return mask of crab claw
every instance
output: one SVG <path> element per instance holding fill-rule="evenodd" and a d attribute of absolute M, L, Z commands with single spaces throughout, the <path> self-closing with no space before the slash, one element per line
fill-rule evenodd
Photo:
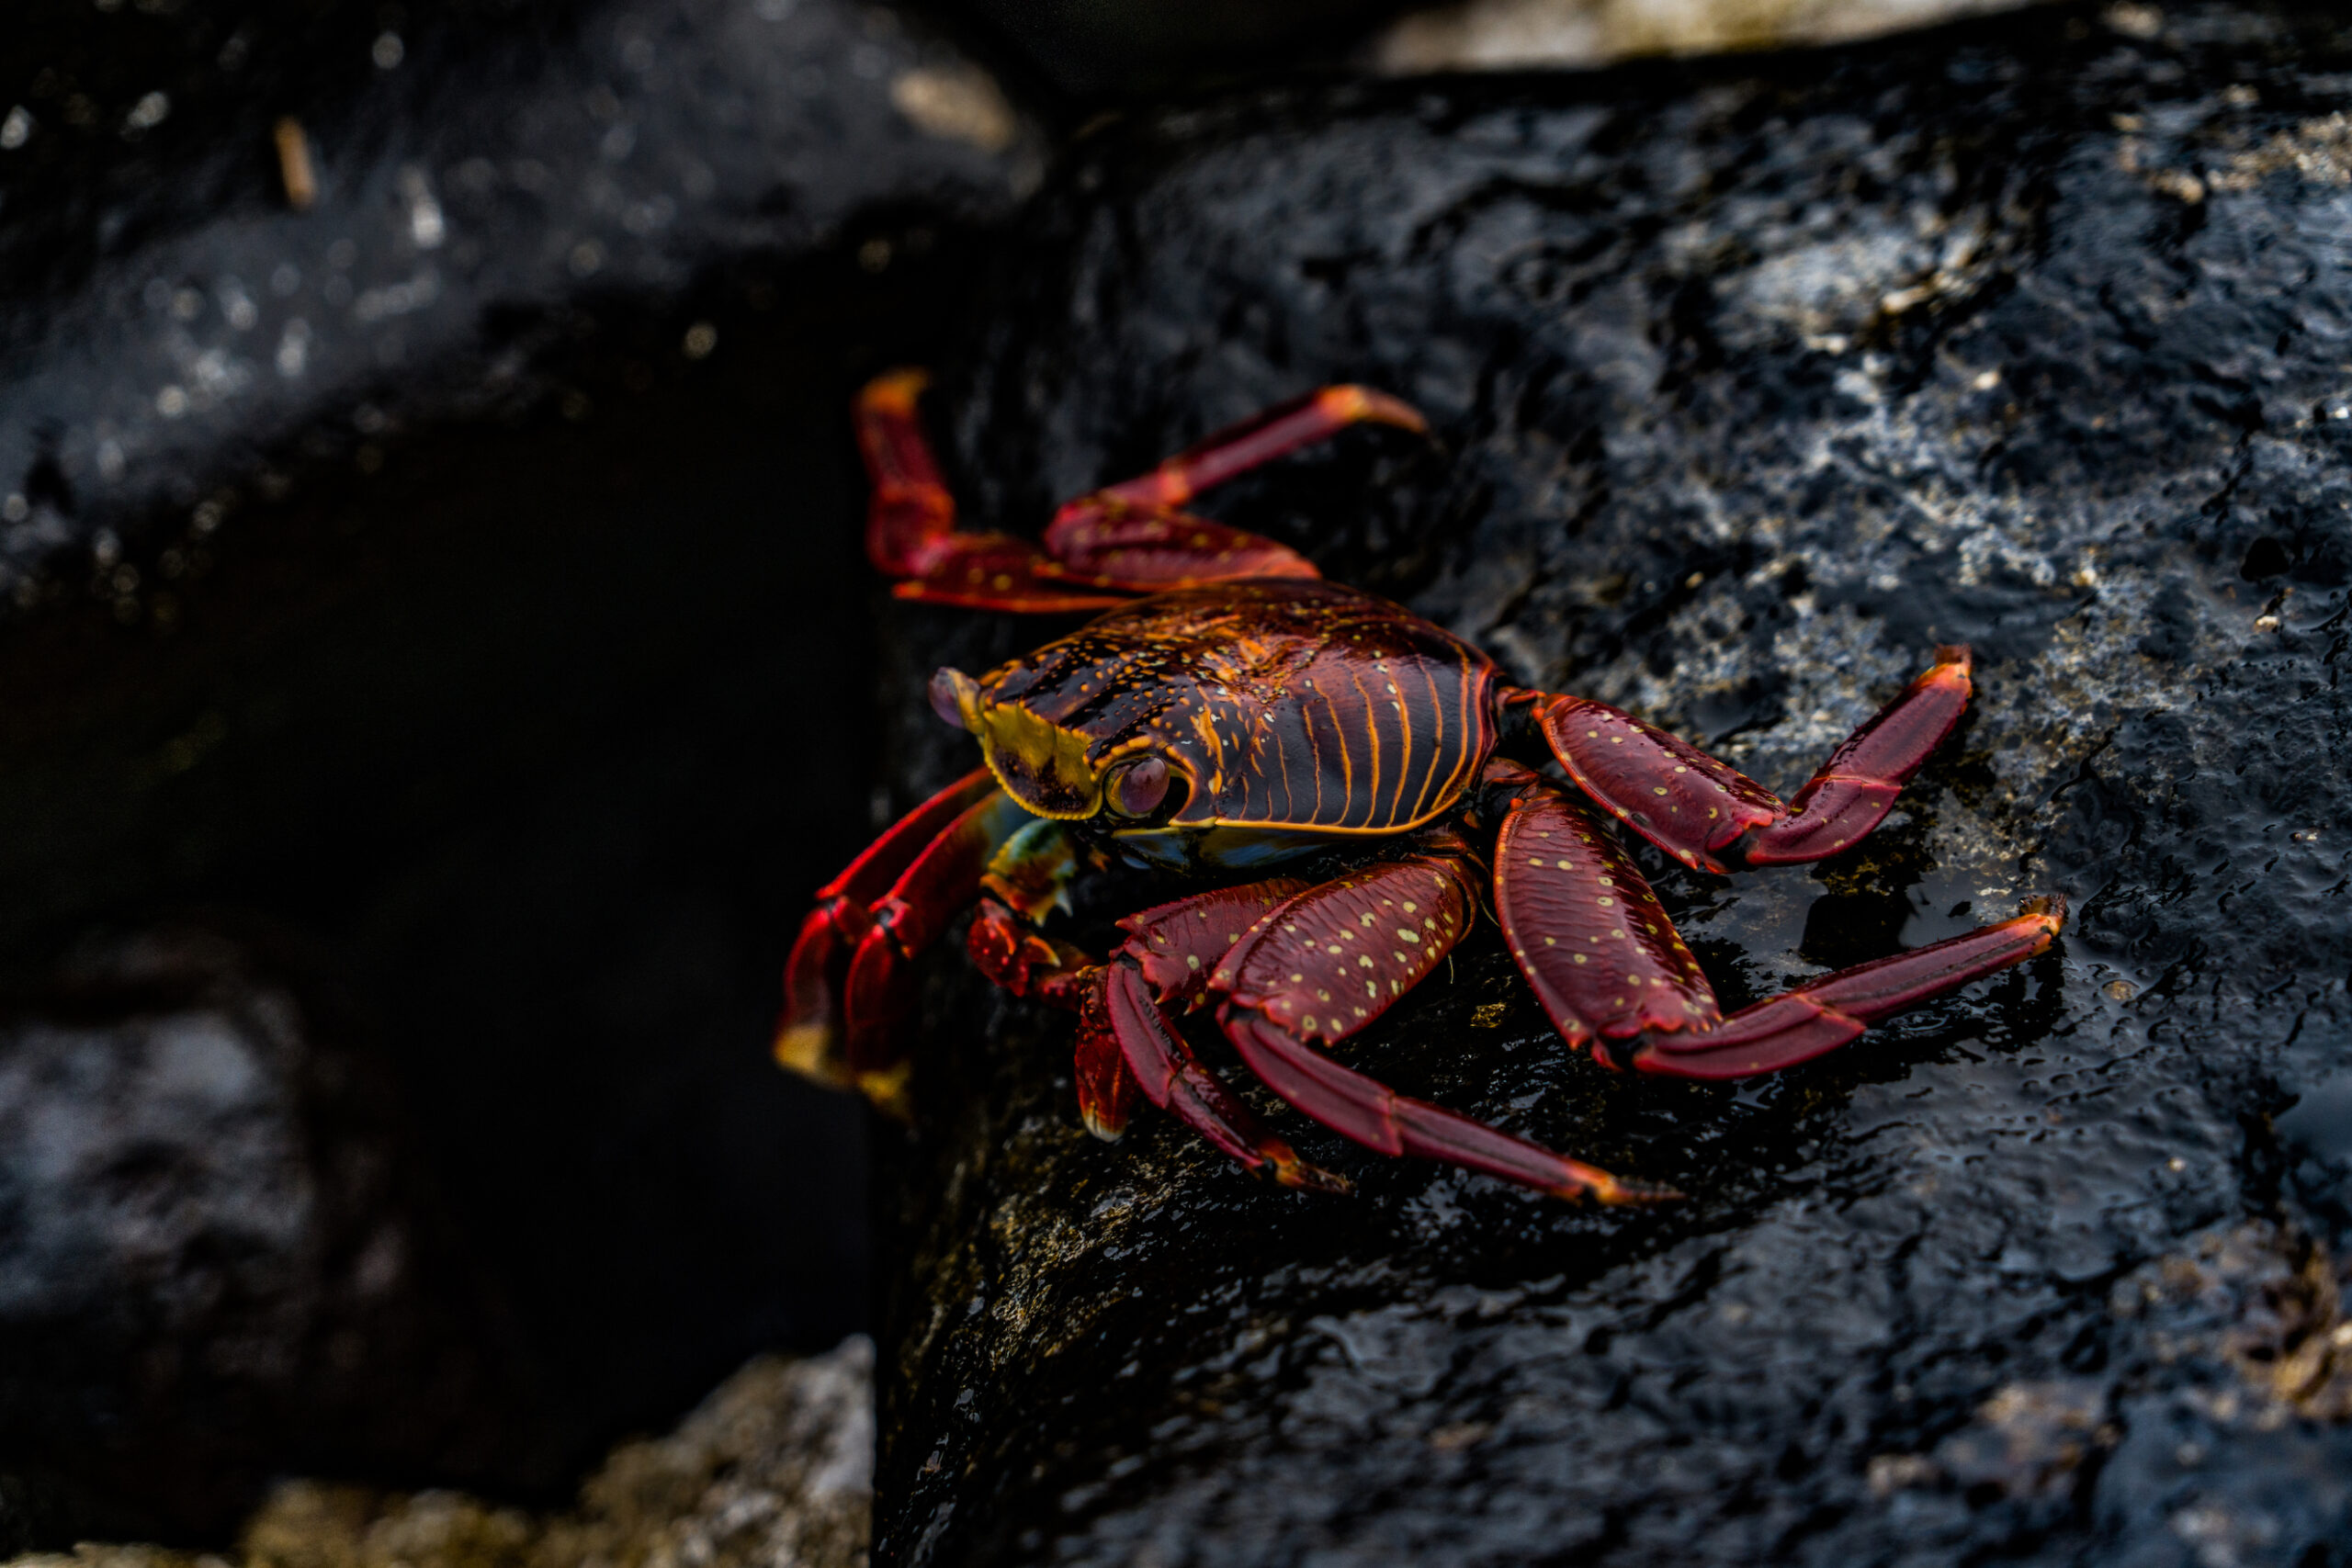
<path fill-rule="evenodd" d="M 994 851 L 1028 818 L 983 768 L 957 781 L 901 818 L 818 895 L 818 907 L 806 919 L 786 966 L 786 1000 L 773 1046 L 779 1065 L 832 1087 L 859 1089 L 888 1111 L 904 1109 L 905 1071 L 890 1037 L 906 1004 L 900 981 L 906 964 L 933 942 L 940 927 L 977 895 L 980 872 Z"/>
<path fill-rule="evenodd" d="M 823 901 L 805 920 L 785 967 L 786 1004 L 774 1041 L 774 1055 L 781 1066 L 837 1089 L 854 1086 L 843 1055 L 840 999 L 851 956 L 872 926 L 865 908 L 853 898 L 837 895 Z"/>

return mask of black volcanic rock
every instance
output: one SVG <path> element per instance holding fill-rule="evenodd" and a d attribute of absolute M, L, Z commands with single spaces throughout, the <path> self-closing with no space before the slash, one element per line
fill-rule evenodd
<path fill-rule="evenodd" d="M 992 998 L 950 951 L 926 965 L 920 1135 L 894 1153 L 902 1263 L 884 1336 L 877 1559 L 914 1563 L 2335 1563 L 2352 1532 L 2345 1086 L 2352 1081 L 2345 633 L 2352 547 L 2350 39 L 2332 18 L 2186 5 L 2148 18 L 2059 8 L 1858 50 L 1597 75 L 1328 87 L 1139 115 L 1086 140 L 1041 207 L 979 342 L 944 376 L 937 408 L 971 513 L 1015 527 L 1251 410 L 1325 381 L 1378 384 L 1427 411 L 1444 450 L 1366 433 L 1231 488 L 1210 509 L 1298 543 L 1336 577 L 1394 594 L 1496 653 L 1512 678 L 1625 705 L 1786 789 L 1945 640 L 1976 646 L 1979 701 L 1869 846 L 1815 868 L 1718 880 L 1645 862 L 1727 1001 L 2005 915 L 2028 892 L 2063 891 L 2076 913 L 2057 949 L 1770 1083 L 1721 1089 L 1614 1077 L 1556 1042 L 1489 932 L 1344 1056 L 1393 1084 L 1691 1196 L 1657 1211 L 1584 1212 L 1434 1165 L 1384 1162 L 1285 1115 L 1305 1153 L 1356 1179 L 1351 1201 L 1260 1188 L 1163 1117 L 1103 1147 L 1077 1125 L 1065 1017 Z M 977 668 L 1049 634 L 1041 624 L 926 611 L 894 626 L 904 798 L 970 764 L 919 694 L 933 664 Z"/>

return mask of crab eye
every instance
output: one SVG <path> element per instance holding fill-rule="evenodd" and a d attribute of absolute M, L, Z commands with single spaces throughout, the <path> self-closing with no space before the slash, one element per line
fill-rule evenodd
<path fill-rule="evenodd" d="M 1171 773 L 1163 758 L 1149 755 L 1115 772 L 1107 782 L 1106 796 L 1113 810 L 1122 816 L 1135 819 L 1151 815 L 1168 795 Z"/>

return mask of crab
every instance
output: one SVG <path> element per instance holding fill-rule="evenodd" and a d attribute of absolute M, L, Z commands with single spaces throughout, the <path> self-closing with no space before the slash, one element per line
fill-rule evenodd
<path fill-rule="evenodd" d="M 786 1066 L 905 1111 L 910 1065 L 902 1026 L 910 964 L 970 907 L 969 956 L 1000 987 L 1076 1013 L 1075 1083 L 1083 1124 L 1115 1141 L 1140 1100 L 1163 1108 L 1239 1164 L 1293 1187 L 1343 1190 L 1343 1179 L 1302 1158 L 1193 1048 L 1179 1020 L 1207 1010 L 1243 1067 L 1288 1106 L 1374 1151 L 1444 1160 L 1559 1196 L 1632 1203 L 1674 1196 L 1384 1086 L 1330 1054 L 1425 981 L 1486 912 L 1561 1038 L 1609 1066 L 1685 1078 L 1736 1078 L 1783 1069 L 1846 1045 L 1879 1020 L 2045 951 L 2064 921 L 2061 898 L 2029 898 L 2016 918 L 1819 977 L 1726 1016 L 1626 846 L 1628 830 L 1690 868 L 1713 874 L 1816 861 L 1858 844 L 1960 719 L 1972 692 L 1970 651 L 1948 646 L 1786 801 L 1688 742 L 1602 702 L 1513 685 L 1478 649 L 1395 604 L 1331 581 L 1289 547 L 1184 511 L 1199 491 L 1361 423 L 1427 430 L 1409 405 L 1369 388 L 1331 385 L 1216 433 L 1156 468 L 1061 506 L 1038 541 L 962 529 L 917 417 L 922 371 L 878 377 L 858 395 L 854 422 L 872 482 L 867 551 L 900 599 L 1034 614 L 1100 613 L 1078 630 L 978 677 L 943 668 L 929 688 L 933 707 L 978 739 L 984 764 L 915 807 L 821 890 L 789 956 L 775 1054 Z M 1125 864 L 1185 878 L 1198 889 L 1125 917 L 1112 952 L 1088 953 L 1047 929 L 1080 871 Z"/>

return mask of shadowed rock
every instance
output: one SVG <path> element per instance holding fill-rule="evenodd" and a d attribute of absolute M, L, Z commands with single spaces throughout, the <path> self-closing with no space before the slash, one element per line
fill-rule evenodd
<path fill-rule="evenodd" d="M 974 59 L 910 14 L 831 0 L 256 0 L 232 8 L 48 0 L 16 8 L 0 52 L 0 1551 L 148 1529 L 175 1543 L 221 1539 L 272 1474 L 356 1474 L 386 1485 L 463 1483 L 545 1503 L 622 1432 L 662 1424 L 756 1348 L 830 1345 L 864 1322 L 863 1163 L 854 1111 L 775 1075 L 759 1052 L 800 893 L 842 853 L 865 803 L 864 631 L 854 599 L 824 591 L 854 570 L 846 393 L 901 333 L 928 342 L 975 239 L 1035 182 L 1040 134 Z M 220 1014 L 180 997 L 50 1009 L 54 959 L 91 931 L 163 933 L 190 907 L 283 933 L 345 983 L 353 1029 L 322 1040 L 270 999 L 301 987 L 229 976 Z M 486 1325 L 462 1280 L 401 1269 L 400 1204 L 372 1189 L 347 1205 L 342 1162 L 429 1175 L 508 1316 Z M 413 1118 L 397 1134 L 309 1084 L 313 1049 L 339 1062 L 356 1038 Z M 303 203 L 285 145 L 307 150 Z"/>
<path fill-rule="evenodd" d="M 187 1529 L 232 1511 L 289 1451 L 332 1466 L 479 1472 L 500 1451 L 536 1448 L 512 1339 L 491 1296 L 453 1250 L 448 1218 L 428 1189 L 385 1061 L 337 1010 L 283 978 L 283 965 L 218 932 L 185 929 L 90 947 L 73 960 L 45 998 L 17 1007 L 0 1035 L 0 1416 L 11 1459 L 77 1475 L 146 1510 L 148 1527 Z"/>

